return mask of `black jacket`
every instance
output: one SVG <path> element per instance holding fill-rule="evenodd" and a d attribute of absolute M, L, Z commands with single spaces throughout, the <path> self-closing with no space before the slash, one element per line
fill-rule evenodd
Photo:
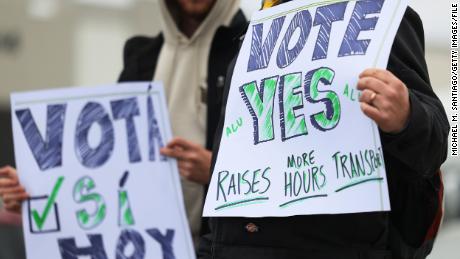
<path fill-rule="evenodd" d="M 405 14 L 396 37 L 389 60 L 388 70 L 392 72 L 406 84 L 410 91 L 411 113 L 407 128 L 401 133 L 397 135 L 380 134 L 382 141 L 389 187 L 392 212 L 363 213 L 343 215 L 317 215 L 280 218 L 210 218 L 211 233 L 202 238 L 199 254 L 202 259 L 262 258 L 266 259 L 297 258 L 328 259 L 376 259 L 391 258 L 388 248 L 390 223 L 400 230 L 406 242 L 415 247 L 423 241 L 420 237 L 424 237 L 423 229 L 427 229 L 433 220 L 435 210 L 430 210 L 431 203 L 419 198 L 436 192 L 435 173 L 447 156 L 447 138 L 449 127 L 446 115 L 441 103 L 432 90 L 424 57 L 424 33 L 420 17 L 409 7 Z M 214 149 L 213 168 L 219 148 L 223 124 L 221 119 Z M 405 220 L 407 210 L 418 217 Z M 224 103 L 228 95 L 230 80 L 227 80 Z M 420 200 L 423 204 L 407 203 L 408 197 L 413 201 Z M 221 118 L 225 117 L 225 109 L 223 109 Z"/>
<path fill-rule="evenodd" d="M 211 150 L 213 146 L 214 137 L 220 116 L 220 112 L 222 107 L 225 78 L 229 65 L 239 50 L 239 36 L 246 30 L 247 24 L 247 20 L 240 9 L 233 19 L 229 27 L 222 26 L 218 28 L 214 36 L 210 51 L 208 67 L 207 82 L 208 87 L 207 94 L 207 117 L 206 140 L 206 149 Z M 157 37 L 151 37 L 137 36 L 130 39 L 125 44 L 123 57 L 124 63 L 123 69 L 119 78 L 119 82 L 151 81 L 153 78 L 164 39 L 163 35 L 160 33 Z M 207 219 L 203 219 L 202 224 L 201 233 L 209 233 Z"/>

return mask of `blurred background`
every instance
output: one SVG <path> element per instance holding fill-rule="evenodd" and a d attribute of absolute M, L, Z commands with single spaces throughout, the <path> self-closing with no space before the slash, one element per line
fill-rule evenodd
<path fill-rule="evenodd" d="M 156 35 L 159 29 L 157 0 L 0 0 L 0 166 L 14 163 L 9 105 L 9 93 L 16 91 L 23 91 L 46 88 L 70 86 L 111 84 L 115 83 L 122 68 L 122 52 L 125 39 L 137 34 Z M 410 4 L 420 15 L 425 25 L 426 49 L 426 57 L 430 71 L 432 86 L 447 108 L 449 103 L 450 65 L 450 22 L 449 17 L 450 1 L 442 1 L 418 0 Z M 445 259 L 460 258 L 460 159 L 449 158 L 443 167 L 446 189 L 446 217 L 431 259 Z M 23 259 L 24 255 L 21 228 L 12 224 L 16 220 L 4 214 L 0 218 L 0 259 Z M 247 16 L 259 8 L 260 0 L 242 0 L 241 5 Z"/>

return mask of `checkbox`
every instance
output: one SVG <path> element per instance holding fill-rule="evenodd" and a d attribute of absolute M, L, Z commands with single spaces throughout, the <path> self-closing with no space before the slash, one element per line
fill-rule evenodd
<path fill-rule="evenodd" d="M 29 227 L 30 232 L 34 234 L 40 234 L 51 233 L 60 231 L 60 222 L 59 217 L 58 204 L 54 203 L 50 206 L 49 215 L 43 223 L 43 224 L 39 226 L 33 216 L 33 211 L 41 211 L 45 210 L 45 209 L 48 204 L 49 200 L 49 195 L 41 196 L 32 197 L 27 201 L 28 205 L 28 209 Z"/>

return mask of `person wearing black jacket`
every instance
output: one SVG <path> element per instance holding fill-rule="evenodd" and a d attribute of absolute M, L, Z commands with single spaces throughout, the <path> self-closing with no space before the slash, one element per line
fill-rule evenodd
<path fill-rule="evenodd" d="M 392 211 L 354 214 L 297 216 L 280 218 L 245 218 L 239 217 L 209 218 L 211 233 L 202 237 L 199 252 L 199 259 L 232 259 L 236 258 L 267 259 L 289 258 L 336 259 L 395 259 L 400 257 L 392 255 L 390 244 L 390 229 L 397 228 L 405 243 L 415 248 L 422 244 L 425 232 L 433 221 L 435 211 L 430 209 L 431 204 L 426 203 L 425 197 L 437 191 L 436 171 L 446 159 L 447 151 L 448 120 L 442 105 L 432 89 L 424 56 L 424 33 L 421 20 L 413 9 L 408 8 L 397 33 L 390 55 L 387 71 L 371 69 L 363 72 L 357 88 L 364 90 L 360 100 L 363 112 L 376 121 L 379 126 L 384 153 Z M 225 112 L 223 108 L 215 142 L 211 172 L 213 171 L 222 135 Z M 225 108 L 233 69 L 230 69 L 227 78 L 224 97 Z M 418 215 L 413 218 L 407 218 L 408 215 Z M 273 3 L 283 1 L 277 1 L 267 1 Z"/>

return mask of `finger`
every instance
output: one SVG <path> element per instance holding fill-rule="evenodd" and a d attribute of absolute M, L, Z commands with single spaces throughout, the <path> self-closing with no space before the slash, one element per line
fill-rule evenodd
<path fill-rule="evenodd" d="M 4 167 L 0 167 L 0 173 L 6 171 L 10 171 L 14 170 L 14 168 L 10 166 L 2 166 Z"/>
<path fill-rule="evenodd" d="M 394 82 L 397 78 L 391 72 L 387 70 L 374 68 L 369 68 L 371 69 L 367 69 L 361 73 L 359 77 L 361 78 L 368 77 L 373 77 L 380 80 L 385 83 L 390 84 Z"/>
<path fill-rule="evenodd" d="M 160 153 L 165 156 L 172 157 L 170 158 L 175 158 L 179 160 L 180 159 L 184 159 L 184 151 L 180 149 L 176 148 L 164 148 L 160 150 Z"/>
<path fill-rule="evenodd" d="M 164 148 L 160 148 L 160 154 L 165 156 L 169 156 L 173 153 L 173 149 L 171 149 L 167 147 L 162 147 Z"/>
<path fill-rule="evenodd" d="M 16 174 L 16 170 L 13 168 L 9 166 L 5 166 L 5 167 L 0 168 L 0 176 L 11 177 L 15 176 Z"/>
<path fill-rule="evenodd" d="M 188 161 L 192 163 L 198 163 L 200 159 L 200 157 L 199 153 L 191 151 L 189 151 L 184 153 L 184 160 Z"/>
<path fill-rule="evenodd" d="M 358 90 L 362 90 L 363 91 L 367 89 L 368 90 L 370 90 L 376 93 L 377 94 L 385 94 L 385 93 L 387 89 L 387 84 L 380 80 L 372 77 L 362 77 L 364 78 L 360 78 L 357 85 Z"/>
<path fill-rule="evenodd" d="M 13 179 L 15 180 L 6 178 L 2 179 L 0 177 L 0 188 L 7 188 L 14 187 L 19 185 L 19 182 L 15 179 Z"/>
<path fill-rule="evenodd" d="M 14 186 L 16 187 L 2 188 L 0 190 L 0 195 L 10 194 L 15 193 L 26 193 L 25 189 L 21 186 Z"/>
<path fill-rule="evenodd" d="M 161 148 L 160 150 L 160 154 L 162 155 L 171 157 L 175 155 L 176 151 L 174 149 L 170 148 Z"/>
<path fill-rule="evenodd" d="M 12 201 L 21 201 L 25 200 L 29 197 L 27 193 L 9 193 L 4 195 L 3 198 L 5 202 Z"/>
<path fill-rule="evenodd" d="M 370 90 L 367 90 L 367 89 L 363 91 L 360 97 L 360 102 L 363 102 L 368 104 L 376 108 L 380 111 L 384 111 L 384 110 L 388 109 L 387 100 L 386 102 L 385 96 L 378 94 Z"/>
<path fill-rule="evenodd" d="M 184 161 L 180 161 L 178 164 L 179 169 L 181 170 L 188 171 L 192 171 L 193 167 L 193 165 L 189 162 Z"/>
<path fill-rule="evenodd" d="M 167 147 L 171 148 L 176 147 L 180 147 L 184 149 L 191 149 L 195 147 L 195 144 L 185 139 L 180 137 L 176 137 L 168 143 Z"/>
<path fill-rule="evenodd" d="M 376 108 L 366 103 L 362 102 L 360 103 L 361 109 L 366 116 L 373 120 L 378 124 L 382 121 L 382 116 L 380 111 Z"/>
<path fill-rule="evenodd" d="M 366 90 L 363 90 L 360 96 L 359 100 L 360 102 L 364 102 L 370 104 L 373 102 L 377 95 L 374 91 L 368 89 L 364 89 Z"/>

